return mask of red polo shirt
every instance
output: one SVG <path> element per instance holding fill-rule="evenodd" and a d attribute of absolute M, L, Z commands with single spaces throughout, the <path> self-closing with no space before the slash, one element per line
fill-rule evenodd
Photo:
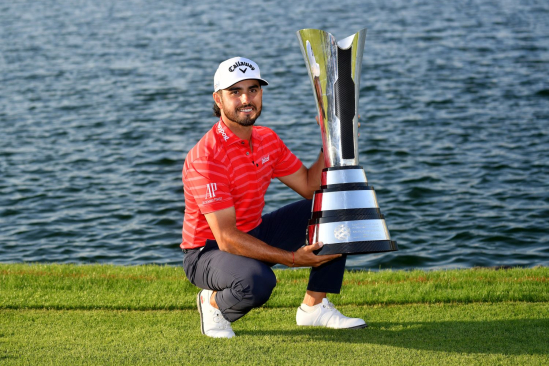
<path fill-rule="evenodd" d="M 265 204 L 264 197 L 271 179 L 292 174 L 298 171 L 302 163 L 285 145 L 275 132 L 266 127 L 254 126 L 251 137 L 253 152 L 249 147 L 248 142 L 239 138 L 220 120 L 189 152 L 184 163 L 183 178 L 185 201 L 185 212 L 181 248 L 190 249 L 204 246 L 207 239 L 215 239 L 205 218 L 205 214 L 235 206 L 237 228 L 245 233 L 260 225 L 262 211 Z"/>

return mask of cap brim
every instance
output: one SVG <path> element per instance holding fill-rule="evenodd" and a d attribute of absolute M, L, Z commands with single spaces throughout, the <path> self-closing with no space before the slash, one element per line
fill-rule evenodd
<path fill-rule="evenodd" d="M 251 78 L 247 79 L 242 79 L 235 82 L 229 85 L 225 86 L 222 85 L 213 91 L 216 92 L 219 90 L 227 89 L 228 88 L 235 84 L 245 80 L 258 80 L 260 83 L 260 85 L 269 85 L 267 81 L 263 79 L 257 78 Z"/>

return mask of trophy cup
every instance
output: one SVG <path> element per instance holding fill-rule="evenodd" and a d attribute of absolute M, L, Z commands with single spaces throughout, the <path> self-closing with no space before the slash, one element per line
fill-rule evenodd
<path fill-rule="evenodd" d="M 343 253 L 352 254 L 394 251 L 398 250 L 397 243 L 391 240 L 384 218 L 379 209 L 374 188 L 368 185 L 364 169 L 358 165 L 358 108 L 360 76 L 366 28 L 338 42 L 332 34 L 316 29 L 304 29 L 297 32 L 301 50 L 308 70 L 318 108 L 325 163 L 326 168 L 322 172 L 321 189 L 315 192 L 312 207 L 312 215 L 308 225 L 308 241 L 310 245 L 321 240 L 325 245 L 315 254 L 328 254 Z"/>

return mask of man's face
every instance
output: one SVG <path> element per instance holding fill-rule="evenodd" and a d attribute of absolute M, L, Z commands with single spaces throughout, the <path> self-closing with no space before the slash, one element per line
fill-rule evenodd
<path fill-rule="evenodd" d="M 252 126 L 261 113 L 262 107 L 262 90 L 260 86 L 259 81 L 251 79 L 252 80 L 244 80 L 235 84 L 228 88 L 221 91 L 221 95 L 217 100 L 214 92 L 214 98 L 220 109 L 225 122 L 233 122 L 243 126 Z"/>

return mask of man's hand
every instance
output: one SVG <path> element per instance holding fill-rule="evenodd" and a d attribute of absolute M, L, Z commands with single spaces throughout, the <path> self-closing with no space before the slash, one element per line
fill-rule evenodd
<path fill-rule="evenodd" d="M 236 216 L 234 206 L 226 209 L 205 214 L 206 219 L 218 244 L 220 250 L 230 253 L 247 257 L 270 263 L 279 263 L 291 267 L 293 261 L 293 266 L 308 266 L 316 267 L 341 256 L 340 254 L 330 255 L 316 255 L 312 252 L 322 247 L 322 243 L 318 243 L 300 248 L 295 253 L 274 247 L 248 234 L 241 231 L 236 228 Z"/>
<path fill-rule="evenodd" d="M 322 255 L 317 255 L 312 252 L 322 248 L 323 244 L 322 242 L 317 242 L 312 245 L 308 245 L 301 248 L 295 252 L 294 263 L 294 267 L 317 267 L 323 264 L 342 256 L 342 254 Z"/>

